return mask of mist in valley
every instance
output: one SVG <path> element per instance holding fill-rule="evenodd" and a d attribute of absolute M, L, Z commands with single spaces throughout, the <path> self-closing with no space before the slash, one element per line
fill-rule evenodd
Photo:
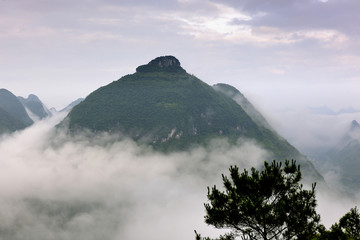
<path fill-rule="evenodd" d="M 241 140 L 236 147 L 232 147 L 225 141 L 213 142 L 208 149 L 198 147 L 188 152 L 165 154 L 152 151 L 149 147 L 139 146 L 131 140 L 113 141 L 113 137 L 105 134 L 92 139 L 81 136 L 77 136 L 71 140 L 62 131 L 57 131 L 54 127 L 63 116 L 57 116 L 37 123 L 26 130 L 2 137 L 0 144 L 1 159 L 0 164 L 2 171 L 0 178 L 0 231 L 1 239 L 81 239 L 190 239 L 194 238 L 194 229 L 211 235 L 211 227 L 207 227 L 203 221 L 204 211 L 203 203 L 206 201 L 207 187 L 217 183 L 221 185 L 221 173 L 225 173 L 231 164 L 236 164 L 243 168 L 260 165 L 267 153 L 252 142 Z"/>
<path fill-rule="evenodd" d="M 10 90 L 17 96 L 26 96 L 30 93 L 35 93 L 50 106 L 59 110 L 75 99 L 86 96 L 100 87 L 135 72 L 136 68 L 157 56 L 170 55 L 177 57 L 185 71 L 212 85 L 223 81 L 240 90 L 249 101 L 242 98 L 235 99 L 257 124 L 272 128 L 310 160 L 325 179 L 327 187 L 317 187 L 318 210 L 323 224 L 328 228 L 353 207 L 360 206 L 360 188 L 350 194 L 344 185 L 342 168 L 329 162 L 326 157 L 330 150 L 337 147 L 347 133 L 353 120 L 360 122 L 360 112 L 339 111 L 350 106 L 360 111 L 359 99 L 360 63 L 359 33 L 360 1 L 311 0 L 305 1 L 237 1 L 232 0 L 120 1 L 99 0 L 85 1 L 69 1 L 17 0 L 13 1 L 0 1 L 0 87 Z M 96 135 L 79 134 L 71 138 L 63 131 L 54 127 L 65 117 L 64 111 L 42 121 L 33 116 L 35 124 L 23 130 L 0 136 L 0 240 L 122 240 L 195 239 L 194 229 L 204 236 L 219 237 L 219 231 L 204 223 L 207 186 L 222 185 L 221 173 L 227 174 L 229 166 L 236 164 L 241 169 L 261 166 L 272 155 L 250 139 L 240 139 L 235 146 L 228 143 L 225 139 L 214 141 L 206 147 L 195 147 L 186 152 L 160 153 L 123 136 L 103 134 Z M 333 108 L 330 114 L 311 111 L 323 105 Z M 360 140 L 360 136 L 354 134 L 352 138 Z"/>
<path fill-rule="evenodd" d="M 328 185 L 335 189 L 343 191 L 343 195 L 347 191 L 351 191 L 355 198 L 359 194 L 357 189 L 349 189 L 340 182 L 340 179 L 345 173 L 341 166 L 342 159 L 338 159 L 339 165 L 334 165 L 332 157 L 332 150 L 341 150 L 348 141 L 352 139 L 360 143 L 359 131 L 351 131 L 352 121 L 360 121 L 360 113 L 358 112 L 331 115 L 327 114 L 314 113 L 309 110 L 309 108 L 294 108 L 265 114 L 270 123 L 276 130 L 276 131 L 298 149 L 312 161 L 318 170 L 324 177 Z M 353 162 L 355 169 L 357 164 Z"/>
<path fill-rule="evenodd" d="M 251 140 L 239 139 L 237 146 L 232 146 L 225 140 L 213 141 L 209 147 L 197 147 L 188 151 L 165 154 L 153 151 L 150 147 L 139 146 L 131 140 L 124 138 L 120 141 L 114 141 L 114 136 L 103 134 L 90 139 L 79 135 L 70 139 L 66 134 L 54 127 L 65 115 L 61 114 L 41 121 L 26 129 L 1 138 L 0 145 L 1 158 L 0 165 L 2 172 L 0 176 L 0 238 L 5 240 L 78 239 L 127 239 L 131 240 L 142 239 L 194 239 L 194 229 L 207 236 L 219 236 L 219 231 L 204 223 L 205 213 L 203 203 L 206 202 L 207 186 L 222 185 L 221 173 L 227 174 L 229 166 L 236 164 L 241 169 L 261 166 L 269 154 Z M 317 192 L 318 210 L 322 217 L 322 222 L 328 227 L 356 205 L 356 200 L 338 196 L 335 191 Z"/>

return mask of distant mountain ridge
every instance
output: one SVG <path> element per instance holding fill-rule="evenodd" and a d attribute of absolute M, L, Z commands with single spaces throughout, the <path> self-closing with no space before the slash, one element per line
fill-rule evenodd
<path fill-rule="evenodd" d="M 18 130 L 23 129 L 33 124 L 33 120 L 29 117 L 22 103 L 18 100 L 16 96 L 9 91 L 5 89 L 0 89 L 0 120 L 1 118 L 0 125 L 0 133 L 11 132 Z"/>
<path fill-rule="evenodd" d="M 308 109 L 312 114 L 329 115 L 339 115 L 344 114 L 359 113 L 360 111 L 360 110 L 354 109 L 353 107 L 343 108 L 338 111 L 334 111 L 326 106 L 323 106 L 319 107 L 308 107 Z"/>
<path fill-rule="evenodd" d="M 33 113 L 37 117 L 40 119 L 43 119 L 52 115 L 52 114 L 44 105 L 36 95 L 32 94 L 31 94 L 27 97 L 29 98 L 17 97 L 20 102 Z"/>
<path fill-rule="evenodd" d="M 28 126 L 32 124 L 33 122 L 30 118 L 26 112 L 25 108 L 22 104 L 17 98 L 16 96 L 9 91 L 5 89 L 0 89 L 0 107 L 7 112 L 13 117 L 21 121 L 24 125 L 24 126 Z"/>
<path fill-rule="evenodd" d="M 67 127 L 71 134 L 86 129 L 95 132 L 119 132 L 141 143 L 146 143 L 161 151 L 173 151 L 184 150 L 195 145 L 206 145 L 210 139 L 225 137 L 234 143 L 241 137 L 255 140 L 263 147 L 273 154 L 274 159 L 296 158 L 308 174 L 312 174 L 316 179 L 322 179 L 321 175 L 317 172 L 312 164 L 295 148 L 273 131 L 266 121 L 244 97 L 241 101 L 248 107 L 243 107 L 226 94 L 210 86 L 194 76 L 186 72 L 181 66 L 180 62 L 173 56 L 162 56 L 154 59 L 147 64 L 138 67 L 135 73 L 127 75 L 113 82 L 94 91 L 83 101 L 73 108 L 60 126 Z M 251 117 L 247 112 L 251 110 L 253 112 Z M 237 90 L 231 89 L 237 94 L 241 93 Z M 217 86 L 224 90 L 224 86 Z M 227 84 L 226 88 L 233 88 Z M 257 115 L 257 120 L 252 119 Z"/>
<path fill-rule="evenodd" d="M 76 100 L 72 102 L 64 108 L 60 110 L 60 112 L 64 112 L 69 111 L 74 107 L 80 103 L 85 99 L 83 98 L 80 98 L 76 99 Z"/>
<path fill-rule="evenodd" d="M 340 182 L 343 186 L 344 189 L 348 192 L 357 194 L 360 189 L 360 175 L 359 177 L 360 169 L 360 124 L 354 119 L 349 125 L 348 130 L 337 144 L 327 151 L 317 156 L 319 163 L 326 168 L 322 171 L 327 171 L 327 168 L 334 169 L 334 166 L 340 178 Z"/>
<path fill-rule="evenodd" d="M 4 89 L 0 89 L 0 134 L 13 132 L 17 130 L 21 130 L 32 125 L 35 121 L 31 118 L 35 115 L 34 119 L 42 119 L 51 116 L 51 113 L 40 100 L 36 95 L 30 94 L 26 99 L 22 97 L 17 97 L 12 93 L 8 90 Z"/>

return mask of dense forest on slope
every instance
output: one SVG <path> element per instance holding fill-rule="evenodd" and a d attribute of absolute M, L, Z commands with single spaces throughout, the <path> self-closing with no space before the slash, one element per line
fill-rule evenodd
<path fill-rule="evenodd" d="M 73 108 L 62 125 L 68 124 L 69 132 L 76 132 L 87 128 L 93 132 L 116 132 L 132 138 L 139 142 L 150 144 L 156 149 L 164 151 L 183 150 L 195 145 L 206 145 L 211 139 L 225 137 L 234 143 L 241 137 L 255 140 L 258 144 L 272 153 L 275 159 L 296 158 L 306 168 L 311 169 L 312 174 L 320 178 L 320 176 L 309 161 L 284 139 L 280 137 L 266 125 L 256 121 L 235 101 L 227 95 L 216 90 L 193 75 L 189 74 L 180 66 L 180 62 L 172 56 L 155 58 L 149 64 L 138 67 L 136 73 L 124 76 L 118 80 L 98 89 L 92 93 L 82 102 Z"/>

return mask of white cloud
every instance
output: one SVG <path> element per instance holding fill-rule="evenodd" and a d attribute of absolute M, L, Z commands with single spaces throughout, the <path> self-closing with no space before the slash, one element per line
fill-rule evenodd
<path fill-rule="evenodd" d="M 162 19 L 171 19 L 180 22 L 182 29 L 181 34 L 190 35 L 199 40 L 204 41 L 227 41 L 236 44 L 246 44 L 248 43 L 266 45 L 287 44 L 291 44 L 309 40 L 313 40 L 317 41 L 325 47 L 337 47 L 345 44 L 348 39 L 346 35 L 336 30 L 328 29 L 313 29 L 297 30 L 291 31 L 275 27 L 267 26 L 257 26 L 252 23 L 253 20 L 267 16 L 266 12 L 257 12 L 252 15 L 246 14 L 234 8 L 224 5 L 211 3 L 207 3 L 216 10 L 211 14 L 204 12 L 198 12 L 194 15 L 190 15 L 186 13 L 179 11 L 168 14 L 162 15 Z"/>
<path fill-rule="evenodd" d="M 325 46 L 327 46 L 332 47 L 344 44 L 347 42 L 348 38 L 346 35 L 336 30 L 319 30 L 313 31 L 315 30 L 312 30 L 308 31 L 301 31 L 294 34 L 298 34 L 304 38 L 312 39 L 329 44 Z"/>
<path fill-rule="evenodd" d="M 232 147 L 227 141 L 214 141 L 209 149 L 197 148 L 190 151 L 168 154 L 162 154 L 145 147 L 140 147 L 130 140 L 114 142 L 112 136 L 105 135 L 90 139 L 79 136 L 70 141 L 63 133 L 54 131 L 53 126 L 62 118 L 58 117 L 46 121 L 42 121 L 27 129 L 1 139 L 0 144 L 1 159 L 0 164 L 2 171 L 0 178 L 0 239 L 18 240 L 113 239 L 177 239 L 194 238 L 194 228 L 205 234 L 212 234 L 213 230 L 205 225 L 203 218 L 204 214 L 203 204 L 206 200 L 207 187 L 221 182 L 221 172 L 226 174 L 229 166 L 235 164 L 241 169 L 262 164 L 266 152 L 250 141 L 240 141 L 236 147 Z"/>
<path fill-rule="evenodd" d="M 63 116 L 59 116 L 47 121 L 41 121 L 24 131 L 4 137 L 0 140 L 0 151 L 2 155 L 0 166 L 2 173 L 0 177 L 0 238 L 15 240 L 61 240 L 123 239 L 136 240 L 145 238 L 150 240 L 171 238 L 176 239 L 194 238 L 194 228 L 204 235 L 218 236 L 218 232 L 204 223 L 204 209 L 203 204 L 206 200 L 207 187 L 216 184 L 221 187 L 221 173 L 227 174 L 228 166 L 236 164 L 242 169 L 261 165 L 267 153 L 251 141 L 242 139 L 237 146 L 232 146 L 226 141 L 214 141 L 209 148 L 197 148 L 190 151 L 167 154 L 157 153 L 145 147 L 140 147 L 130 140 L 114 142 L 112 136 L 104 135 L 89 139 L 80 136 L 70 141 L 63 133 L 54 131 L 53 127 Z M 320 213 L 324 222 L 328 227 L 353 206 L 356 202 L 318 191 Z M 328 211 L 329 208 L 337 211 Z"/>
<path fill-rule="evenodd" d="M 85 19 L 81 19 L 81 21 L 88 22 L 93 24 L 106 25 L 118 25 L 122 23 L 123 22 L 122 19 L 118 18 L 87 18 Z"/>
<path fill-rule="evenodd" d="M 343 66 L 347 66 L 347 67 L 355 69 L 359 69 L 360 63 L 360 56 L 358 55 L 338 55 L 332 59 L 334 63 L 339 64 Z"/>
<path fill-rule="evenodd" d="M 286 73 L 286 70 L 280 68 L 272 67 L 268 67 L 267 70 L 271 73 L 277 75 L 282 75 Z"/>
<path fill-rule="evenodd" d="M 222 4 L 218 4 L 210 2 L 205 2 L 210 8 L 215 9 L 213 13 L 209 14 L 209 12 L 203 12 L 199 11 L 194 15 L 190 15 L 186 12 L 177 11 L 170 14 L 166 14 L 162 16 L 165 19 L 172 19 L 176 21 L 180 22 L 183 29 L 182 34 L 188 34 L 193 36 L 197 39 L 204 40 L 213 40 L 226 39 L 230 40 L 236 38 L 239 34 L 243 35 L 247 35 L 250 33 L 250 29 L 247 24 L 243 24 L 239 25 L 234 23 L 240 21 L 245 23 L 251 20 L 252 17 L 235 9 Z"/>

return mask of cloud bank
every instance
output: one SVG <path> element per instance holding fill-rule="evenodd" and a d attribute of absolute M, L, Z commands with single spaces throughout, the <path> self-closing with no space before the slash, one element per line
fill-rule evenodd
<path fill-rule="evenodd" d="M 206 200 L 207 186 L 222 185 L 221 173 L 227 174 L 229 166 L 236 164 L 240 169 L 261 166 L 268 153 L 249 140 L 240 140 L 236 146 L 231 146 L 225 141 L 214 141 L 208 149 L 199 147 L 187 152 L 164 154 L 152 151 L 149 147 L 140 146 L 128 139 L 116 142 L 107 134 L 90 139 L 80 136 L 70 140 L 60 131 L 56 131 L 54 127 L 63 116 L 56 116 L 45 121 L 41 121 L 26 130 L 2 137 L 0 141 L 1 158 L 0 163 L 0 238 L 6 240 L 59 240 L 126 239 L 130 240 L 147 239 L 194 239 L 194 229 L 203 234 L 214 237 L 219 235 L 219 231 L 205 224 L 203 216 L 205 215 L 203 204 Z M 324 224 L 328 227 L 336 221 L 355 204 L 354 200 L 341 198 L 333 194 L 318 192 L 319 210 Z"/>
<path fill-rule="evenodd" d="M 217 183 L 221 185 L 221 173 L 226 173 L 230 164 L 236 164 L 243 168 L 261 165 L 267 153 L 250 141 L 240 141 L 237 147 L 232 147 L 225 141 L 215 141 L 209 149 L 197 148 L 188 152 L 165 154 L 154 152 L 148 148 L 138 146 L 129 139 L 114 143 L 111 136 L 103 135 L 90 140 L 80 136 L 70 141 L 60 132 L 55 131 L 53 127 L 60 119 L 55 117 L 47 121 L 42 121 L 23 131 L 2 138 L 0 142 L 1 159 L 0 164 L 0 239 L 22 240 L 103 239 L 193 239 L 195 229 L 211 236 L 212 228 L 205 225 L 203 220 L 204 212 L 203 204 L 206 200 L 207 187 Z"/>

